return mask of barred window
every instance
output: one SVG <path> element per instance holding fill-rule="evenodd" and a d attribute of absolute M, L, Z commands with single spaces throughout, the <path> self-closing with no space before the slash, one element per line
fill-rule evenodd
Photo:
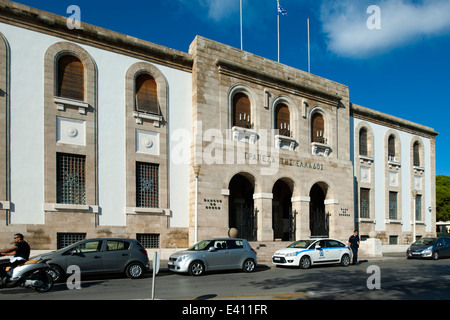
<path fill-rule="evenodd" d="M 79 241 L 83 241 L 86 237 L 86 233 L 57 233 L 57 249 L 60 249 L 66 247 Z"/>
<path fill-rule="evenodd" d="M 421 221 L 422 219 L 422 197 L 421 195 L 417 195 L 415 198 L 415 207 L 416 221 Z"/>
<path fill-rule="evenodd" d="M 158 234 L 137 234 L 136 237 L 137 241 L 145 248 L 159 248 L 160 246 L 160 235 Z"/>
<path fill-rule="evenodd" d="M 389 219 L 394 219 L 392 220 L 398 219 L 397 216 L 397 192 L 389 192 Z"/>
<path fill-rule="evenodd" d="M 370 218 L 370 189 L 361 188 L 360 191 L 360 217 L 363 218 Z"/>
<path fill-rule="evenodd" d="M 57 156 L 57 203 L 68 204 L 86 204 L 85 171 L 85 155 L 77 155 L 58 153 Z"/>
<path fill-rule="evenodd" d="M 159 208 L 159 165 L 147 163 L 137 162 L 136 165 L 136 197 L 137 207 Z"/>

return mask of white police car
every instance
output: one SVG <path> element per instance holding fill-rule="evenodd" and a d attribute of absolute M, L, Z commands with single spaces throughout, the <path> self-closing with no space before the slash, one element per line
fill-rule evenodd
<path fill-rule="evenodd" d="M 298 266 L 303 269 L 306 269 L 313 265 L 324 264 L 340 264 L 347 267 L 350 263 L 351 251 L 345 243 L 339 240 L 327 238 L 322 238 L 320 239 L 305 239 L 294 242 L 287 247 L 276 251 L 272 257 L 272 261 L 275 265 L 288 266 Z"/>

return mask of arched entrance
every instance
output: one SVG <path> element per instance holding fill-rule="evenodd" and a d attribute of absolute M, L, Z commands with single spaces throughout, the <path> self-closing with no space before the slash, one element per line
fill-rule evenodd
<path fill-rule="evenodd" d="M 321 183 L 317 183 L 313 185 L 310 191 L 310 229 L 312 237 L 329 237 L 329 214 L 326 213 L 325 208 L 325 201 L 327 190 L 328 188 L 326 184 Z"/>
<path fill-rule="evenodd" d="M 242 174 L 236 174 L 231 180 L 229 184 L 230 195 L 229 196 L 229 228 L 236 228 L 238 231 L 238 237 L 246 239 L 250 241 L 256 241 L 256 215 L 253 206 L 253 198 L 254 188 L 252 183 Z"/>
<path fill-rule="evenodd" d="M 295 216 L 292 211 L 292 204 L 291 200 L 292 196 L 292 191 L 290 186 L 284 180 L 279 180 L 274 184 L 272 192 L 273 193 L 272 208 L 272 224 L 274 236 L 274 239 L 280 239 L 284 241 L 291 241 L 295 240 Z"/>

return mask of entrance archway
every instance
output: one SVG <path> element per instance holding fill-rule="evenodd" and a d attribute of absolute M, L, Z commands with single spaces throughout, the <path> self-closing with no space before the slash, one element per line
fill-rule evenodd
<path fill-rule="evenodd" d="M 325 200 L 328 187 L 323 183 L 317 183 L 312 186 L 310 193 L 310 229 L 312 237 L 329 237 L 329 216 L 325 210 Z"/>
<path fill-rule="evenodd" d="M 236 228 L 238 231 L 238 237 L 252 241 L 256 240 L 256 216 L 253 205 L 253 198 L 254 188 L 252 183 L 246 177 L 241 174 L 236 174 L 231 180 L 229 184 L 230 195 L 229 196 L 229 228 Z"/>
<path fill-rule="evenodd" d="M 290 187 L 286 182 L 282 180 L 278 180 L 274 185 L 272 191 L 273 195 L 272 206 L 272 225 L 273 229 L 274 239 L 280 239 L 284 241 L 293 241 L 295 237 L 295 217 L 292 213 L 292 204 L 291 200 L 292 196 L 292 191 Z"/>

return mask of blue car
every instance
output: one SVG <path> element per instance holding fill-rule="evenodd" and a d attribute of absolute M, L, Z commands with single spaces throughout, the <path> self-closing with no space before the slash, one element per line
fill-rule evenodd
<path fill-rule="evenodd" d="M 442 257 L 450 257 L 450 238 L 446 237 L 429 237 L 425 238 L 422 238 L 413 243 L 407 250 L 407 258 L 429 258 L 435 260 L 437 260 Z"/>

